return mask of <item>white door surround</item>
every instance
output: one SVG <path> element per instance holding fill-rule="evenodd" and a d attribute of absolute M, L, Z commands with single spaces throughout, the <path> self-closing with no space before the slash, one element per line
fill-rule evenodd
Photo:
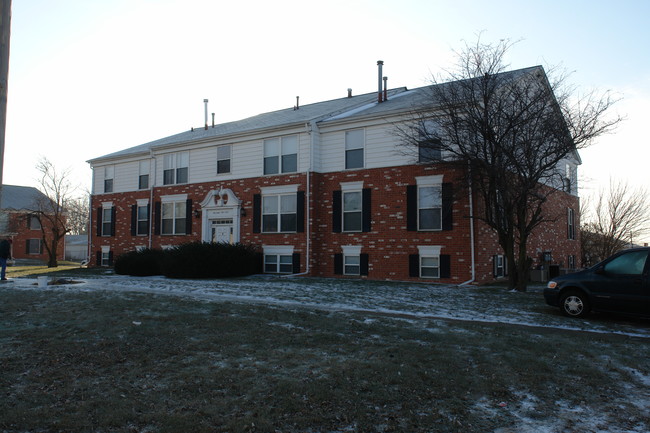
<path fill-rule="evenodd" d="M 202 213 L 202 242 L 221 242 L 234 244 L 240 242 L 240 230 L 241 200 L 238 199 L 232 190 L 220 188 L 219 190 L 211 190 L 200 204 Z"/>

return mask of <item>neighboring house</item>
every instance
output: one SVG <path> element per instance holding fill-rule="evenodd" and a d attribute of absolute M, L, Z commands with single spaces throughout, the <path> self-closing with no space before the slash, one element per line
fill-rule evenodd
<path fill-rule="evenodd" d="M 39 221 L 33 214 L 38 210 L 38 203 L 47 200 L 46 196 L 36 188 L 31 187 L 8 185 L 2 185 L 0 209 L 0 237 L 9 237 L 12 241 L 12 254 L 14 259 L 35 259 L 45 261 L 49 259 L 43 244 L 43 235 Z M 56 257 L 63 259 L 64 250 L 62 241 Z M 46 234 L 49 231 L 46 226 Z"/>
<path fill-rule="evenodd" d="M 71 261 L 82 262 L 88 259 L 88 235 L 66 235 L 65 240 L 65 260 Z"/>
<path fill-rule="evenodd" d="M 93 175 L 91 210 L 91 263 L 108 267 L 119 254 L 144 247 L 163 248 L 190 241 L 251 243 L 261 246 L 265 273 L 291 273 L 325 277 L 342 276 L 392 280 L 437 281 L 443 283 L 486 282 L 503 276 L 508 272 L 493 230 L 469 215 L 477 205 L 475 197 L 459 183 L 460 173 L 443 162 L 435 165 L 418 163 L 418 150 L 408 153 L 393 129 L 427 93 L 427 87 L 410 90 L 401 88 L 348 97 L 280 110 L 229 123 L 202 127 L 90 160 Z M 546 206 L 549 213 L 558 216 L 557 222 L 544 225 L 529 242 L 533 266 L 554 264 L 562 268 L 573 268 L 579 254 L 577 184 L 568 181 Z M 577 154 L 574 160 L 566 162 L 567 176 L 574 179 L 579 162 Z"/>

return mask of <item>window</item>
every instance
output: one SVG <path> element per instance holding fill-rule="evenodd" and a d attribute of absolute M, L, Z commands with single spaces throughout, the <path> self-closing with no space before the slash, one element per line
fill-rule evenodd
<path fill-rule="evenodd" d="M 231 169 L 231 145 L 226 145 L 224 146 L 219 146 L 217 149 L 217 174 L 230 173 Z"/>
<path fill-rule="evenodd" d="M 98 255 L 99 255 L 98 260 L 99 258 L 99 265 L 104 267 L 111 266 L 112 264 L 112 253 L 110 249 L 110 246 L 102 246 L 101 251 Z"/>
<path fill-rule="evenodd" d="M 163 176 L 163 185 L 188 183 L 189 152 L 180 152 L 178 153 L 164 155 Z"/>
<path fill-rule="evenodd" d="M 264 140 L 264 174 L 272 174 L 297 172 L 297 162 L 298 140 L 298 136 L 293 135 Z"/>
<path fill-rule="evenodd" d="M 423 186 L 418 188 L 418 230 L 442 230 L 442 185 L 438 185 L 436 186 Z"/>
<path fill-rule="evenodd" d="M 440 274 L 439 261 L 439 256 L 426 257 L 422 256 L 420 258 L 420 276 L 423 278 L 439 278 Z"/>
<path fill-rule="evenodd" d="M 430 138 L 426 139 L 422 138 L 418 143 L 418 163 L 428 163 L 440 161 L 442 153 L 441 150 L 441 140 L 437 138 Z"/>
<path fill-rule="evenodd" d="M 102 207 L 102 218 L 101 223 L 102 221 L 101 227 L 102 225 L 101 234 L 103 236 L 111 236 L 113 229 L 112 230 L 113 224 L 113 207 Z"/>
<path fill-rule="evenodd" d="M 293 246 L 263 246 L 264 264 L 264 273 L 280 273 L 284 274 L 295 273 L 299 271 L 299 255 L 293 253 Z"/>
<path fill-rule="evenodd" d="M 576 264 L 575 266 L 576 260 L 576 256 L 574 255 L 569 255 L 567 258 L 567 268 L 570 270 L 575 270 L 576 268 Z"/>
<path fill-rule="evenodd" d="M 503 277 L 506 275 L 505 268 L 506 270 L 505 261 L 505 257 L 502 255 L 496 255 L 494 256 L 493 257 L 493 274 L 495 278 Z"/>
<path fill-rule="evenodd" d="M 139 161 L 139 170 L 138 189 L 149 189 L 149 161 Z"/>
<path fill-rule="evenodd" d="M 104 193 L 108 193 L 113 192 L 114 167 L 115 166 L 107 166 L 105 167 L 104 168 Z"/>
<path fill-rule="evenodd" d="M 575 219 L 574 210 L 568 207 L 567 212 L 567 219 L 568 235 L 568 239 L 572 240 L 576 240 L 575 233 Z"/>
<path fill-rule="evenodd" d="M 295 193 L 294 194 L 278 195 L 268 195 L 262 197 L 262 232 L 295 232 L 297 225 L 297 197 Z"/>
<path fill-rule="evenodd" d="M 344 275 L 360 275 L 360 256 L 356 256 L 344 255 Z"/>
<path fill-rule="evenodd" d="M 266 254 L 264 257 L 264 269 L 265 273 L 291 273 L 293 268 L 292 257 L 291 255 L 284 255 Z"/>
<path fill-rule="evenodd" d="M 625 253 L 613 259 L 604 266 L 604 270 L 606 273 L 623 275 L 642 275 L 648 255 L 648 251 L 634 251 L 632 252 Z"/>
<path fill-rule="evenodd" d="M 162 212 L 162 234 L 167 235 L 186 234 L 187 222 L 187 215 L 186 210 L 187 208 L 186 201 L 172 201 L 168 202 L 163 202 L 161 206 Z"/>
<path fill-rule="evenodd" d="M 364 132 L 363 128 L 358 130 L 346 131 L 345 136 L 345 168 L 347 169 L 364 168 Z"/>
<path fill-rule="evenodd" d="M 434 246 L 426 245 L 426 246 L 417 246 L 419 254 L 415 254 L 409 255 L 409 276 L 419 278 L 451 278 L 451 259 L 449 255 L 441 254 L 442 246 Z"/>
<path fill-rule="evenodd" d="M 149 232 L 148 228 L 149 226 L 149 205 L 144 205 L 142 206 L 137 206 L 137 216 L 136 235 L 147 235 Z"/>
<path fill-rule="evenodd" d="M 42 251 L 41 246 L 41 239 L 27 239 L 26 244 L 26 253 L 29 254 L 41 254 Z"/>
<path fill-rule="evenodd" d="M 30 216 L 28 221 L 30 230 L 40 230 L 41 228 L 41 224 L 39 218 L 35 216 Z"/>
<path fill-rule="evenodd" d="M 362 191 L 343 191 L 343 232 L 354 232 L 362 230 Z"/>

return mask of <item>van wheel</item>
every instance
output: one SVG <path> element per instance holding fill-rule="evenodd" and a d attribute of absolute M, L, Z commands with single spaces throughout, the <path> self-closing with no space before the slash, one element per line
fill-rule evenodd
<path fill-rule="evenodd" d="M 571 317 L 584 317 L 590 312 L 590 306 L 586 296 L 584 293 L 577 291 L 569 291 L 562 295 L 560 305 L 562 313 Z"/>

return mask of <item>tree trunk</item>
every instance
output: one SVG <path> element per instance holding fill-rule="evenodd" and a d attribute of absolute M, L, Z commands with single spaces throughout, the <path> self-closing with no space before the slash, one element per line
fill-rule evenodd
<path fill-rule="evenodd" d="M 51 248 L 49 248 L 48 253 L 48 268 L 57 267 L 58 267 L 57 255 L 58 245 L 58 238 L 57 240 L 56 237 L 51 241 Z"/>
<path fill-rule="evenodd" d="M 527 251 L 527 238 L 521 238 L 519 245 L 517 269 L 518 279 L 517 284 L 514 289 L 520 292 L 526 292 L 528 283 L 529 277 L 530 268 L 532 261 L 528 256 Z"/>

